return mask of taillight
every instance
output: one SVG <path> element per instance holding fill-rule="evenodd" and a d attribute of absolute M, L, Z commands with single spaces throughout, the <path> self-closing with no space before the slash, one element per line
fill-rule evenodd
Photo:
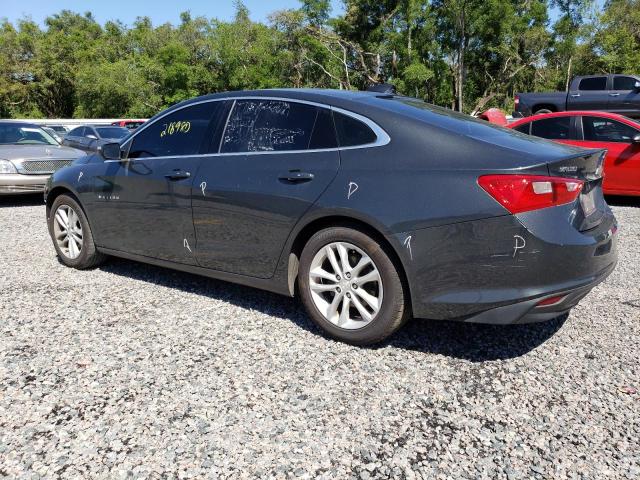
<path fill-rule="evenodd" d="M 516 108 L 519 105 L 520 101 L 519 96 L 516 95 L 514 98 L 514 104 Z"/>
<path fill-rule="evenodd" d="M 513 214 L 566 204 L 575 201 L 583 188 L 584 182 L 580 180 L 567 178 L 532 175 L 487 175 L 479 177 L 478 184 L 497 201 Z"/>

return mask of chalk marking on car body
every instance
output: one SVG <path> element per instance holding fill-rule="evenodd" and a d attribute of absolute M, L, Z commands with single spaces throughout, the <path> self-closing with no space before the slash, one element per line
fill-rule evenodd
<path fill-rule="evenodd" d="M 526 243 L 525 239 L 522 236 L 518 235 L 514 235 L 515 243 L 512 257 L 515 258 L 516 255 L 518 251 L 526 247 Z M 521 243 L 519 241 L 520 239 Z"/>
<path fill-rule="evenodd" d="M 204 180 L 202 183 L 201 181 L 200 187 L 202 191 L 203 196 L 207 196 L 205 195 L 205 191 L 207 184 Z"/>
<path fill-rule="evenodd" d="M 189 245 L 188 240 L 185 237 L 183 244 L 185 249 L 186 248 L 191 254 L 192 252 Z"/>
<path fill-rule="evenodd" d="M 83 176 L 83 172 L 81 170 L 78 177 L 78 180 L 76 181 L 80 182 L 80 181 Z"/>
<path fill-rule="evenodd" d="M 412 235 L 410 235 L 404 240 L 403 245 L 408 249 L 411 261 L 412 259 L 413 261 L 412 250 L 411 245 Z"/>
<path fill-rule="evenodd" d="M 358 184 L 352 181 L 350 181 L 348 185 L 348 192 L 347 199 L 351 199 L 349 198 L 357 191 L 359 187 Z"/>

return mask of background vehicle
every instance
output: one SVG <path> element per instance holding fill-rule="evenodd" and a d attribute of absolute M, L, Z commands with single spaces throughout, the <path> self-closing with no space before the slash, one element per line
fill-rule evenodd
<path fill-rule="evenodd" d="M 135 120 L 130 119 L 126 120 L 121 120 L 113 122 L 112 125 L 117 126 L 124 127 L 130 130 L 134 130 L 139 127 L 145 123 L 145 120 Z"/>
<path fill-rule="evenodd" d="M 47 124 L 45 125 L 41 125 L 41 126 L 49 128 L 52 130 L 57 134 L 59 138 L 63 139 L 69 131 L 69 129 L 63 125 L 55 124 Z"/>
<path fill-rule="evenodd" d="M 22 122 L 8 121 L 0 121 L 0 194 L 10 194 L 42 192 L 50 174 L 63 167 L 69 165 L 78 158 L 85 154 L 78 150 L 62 146 L 48 133 L 36 125 Z"/>
<path fill-rule="evenodd" d="M 129 130 L 123 127 L 111 126 L 89 126 L 76 127 L 68 133 L 63 140 L 63 144 L 72 147 L 87 151 L 96 151 L 98 140 L 113 141 L 121 140 L 129 134 Z"/>
<path fill-rule="evenodd" d="M 533 114 L 537 114 L 566 111 L 587 110 L 605 111 L 621 114 L 632 117 L 640 117 L 640 77 L 629 75 L 596 75 L 592 76 L 577 76 L 571 82 L 569 92 L 525 93 L 517 93 L 515 99 L 515 109 L 514 116 L 527 116 Z"/>
<path fill-rule="evenodd" d="M 99 152 L 54 175 L 46 190 L 47 216 L 52 240 L 62 263 L 79 269 L 94 266 L 110 254 L 245 284 L 291 296 L 298 290 L 311 318 L 330 336 L 356 344 L 376 343 L 393 333 L 407 316 L 491 323 L 522 323 L 547 320 L 569 310 L 614 268 L 616 261 L 615 220 L 602 195 L 600 175 L 604 152 L 565 146 L 521 134 L 407 97 L 365 92 L 295 89 L 240 92 L 211 95 L 184 102 L 162 112 L 121 143 L 101 144 Z"/>
<path fill-rule="evenodd" d="M 508 126 L 518 131 L 566 144 L 589 148 L 607 148 L 607 155 L 605 160 L 603 189 L 605 194 L 632 195 L 640 195 L 640 123 L 623 116 L 604 112 L 576 111 L 538 115 L 519 120 Z"/>

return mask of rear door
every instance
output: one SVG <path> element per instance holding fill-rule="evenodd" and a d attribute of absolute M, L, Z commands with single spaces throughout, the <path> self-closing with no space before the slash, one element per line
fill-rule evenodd
<path fill-rule="evenodd" d="M 634 136 L 640 134 L 639 130 L 621 122 L 609 118 L 593 116 L 582 116 L 583 141 L 578 144 L 588 148 L 601 148 L 608 149 L 604 167 L 604 187 L 605 193 L 612 191 L 622 192 L 627 191 L 640 192 L 640 144 L 633 143 Z"/>
<path fill-rule="evenodd" d="M 72 147 L 76 148 L 80 148 L 80 142 L 83 137 L 85 130 L 85 126 L 80 126 L 82 127 L 77 127 L 70 131 L 65 137 L 62 144 Z"/>
<path fill-rule="evenodd" d="M 607 110 L 609 98 L 608 96 L 607 75 L 601 76 L 585 77 L 580 80 L 578 84 L 578 89 L 570 91 L 567 100 L 567 110 Z"/>
<path fill-rule="evenodd" d="M 640 81 L 634 77 L 628 76 L 617 75 L 612 77 L 612 87 L 609 92 L 608 109 L 609 111 L 621 114 L 629 114 L 637 116 L 640 111 L 640 89 L 635 86 Z"/>
<path fill-rule="evenodd" d="M 337 174 L 340 161 L 331 109 L 325 107 L 289 100 L 263 99 L 237 99 L 230 111 L 222 140 L 203 161 L 194 184 L 193 214 L 197 240 L 196 256 L 199 264 L 208 268 L 260 278 L 270 278 L 274 273 L 284 245 L 295 224 L 317 199 Z"/>
<path fill-rule="evenodd" d="M 103 174 L 96 177 L 94 189 L 97 197 L 93 219 L 98 223 L 99 241 L 101 246 L 129 253 L 186 264 L 195 264 L 194 251 L 195 240 L 191 207 L 192 185 L 202 158 L 201 153 L 209 145 L 212 126 L 221 108 L 221 102 L 208 102 L 183 107 L 158 119 L 140 131 L 122 146 L 128 153 L 125 161 L 107 161 Z"/>
<path fill-rule="evenodd" d="M 576 116 L 567 115 L 543 118 L 543 119 L 532 121 L 530 133 L 535 136 L 556 141 L 560 143 L 573 144 L 577 137 L 576 124 Z"/>

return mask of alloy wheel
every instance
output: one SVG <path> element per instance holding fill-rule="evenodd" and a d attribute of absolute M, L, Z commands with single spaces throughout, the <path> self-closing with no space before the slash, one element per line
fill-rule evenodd
<path fill-rule="evenodd" d="M 54 215 L 54 234 L 55 240 L 61 252 L 69 259 L 75 259 L 79 257 L 81 253 L 83 244 L 83 231 L 80 219 L 74 209 L 67 205 L 60 205 Z"/>
<path fill-rule="evenodd" d="M 313 258 L 309 274 L 309 285 L 313 302 L 321 314 L 331 323 L 341 328 L 352 330 L 363 328 L 373 320 L 381 309 L 383 298 L 383 288 L 381 275 L 373 260 L 360 248 L 350 243 L 344 242 L 333 242 L 320 249 Z"/>

